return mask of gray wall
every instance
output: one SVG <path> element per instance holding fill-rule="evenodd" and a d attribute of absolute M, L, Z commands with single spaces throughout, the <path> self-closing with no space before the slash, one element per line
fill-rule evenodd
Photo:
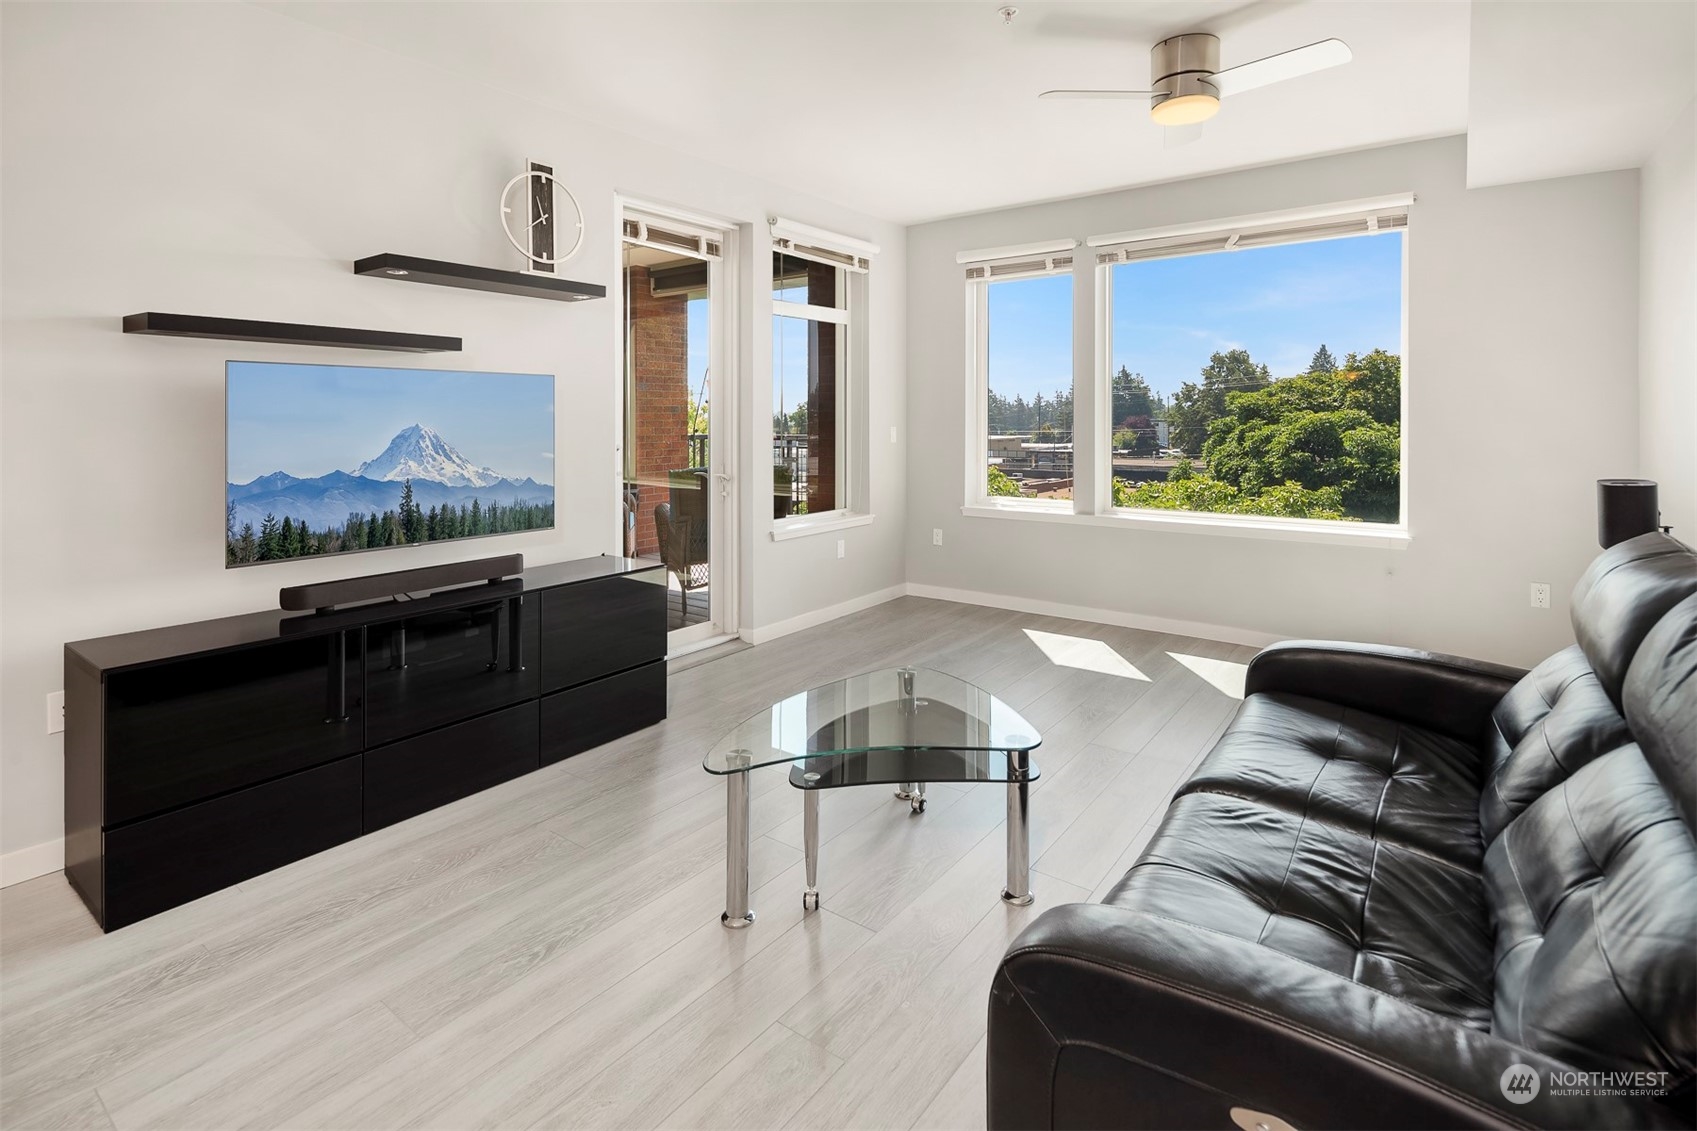
<path fill-rule="evenodd" d="M 616 287 L 614 192 L 619 191 L 744 222 L 741 446 L 746 468 L 770 465 L 764 439 L 770 404 L 769 290 L 752 278 L 768 215 L 777 214 L 880 243 L 870 291 L 873 525 L 778 544 L 767 538 L 771 503 L 744 532 L 745 626 L 769 626 L 902 583 L 905 490 L 900 450 L 888 431 L 905 420 L 903 229 L 650 145 L 247 4 L 3 4 L 3 346 L 3 544 L 1 548 L 0 873 L 45 870 L 61 832 L 61 736 L 45 734 L 45 695 L 60 687 L 63 641 L 274 607 L 278 586 L 466 556 L 451 545 L 344 561 L 313 560 L 225 572 L 222 553 L 223 361 L 236 358 L 556 373 L 558 529 L 480 543 L 487 552 L 521 551 L 535 564 L 617 551 L 618 300 L 569 304 L 356 278 L 351 260 L 385 250 L 465 262 L 518 266 L 498 226 L 495 195 L 525 157 L 550 158 L 586 209 L 586 246 L 567 274 Z M 462 335 L 466 352 L 426 357 L 121 335 L 120 315 L 145 309 Z M 745 503 L 753 508 L 754 472 L 742 475 Z"/>
<path fill-rule="evenodd" d="M 1571 641 L 1566 595 L 1596 550 L 1593 480 L 1637 468 L 1638 173 L 1619 172 L 1472 191 L 1464 189 L 1465 140 L 1454 137 L 941 221 L 909 229 L 909 495 L 908 583 L 974 591 L 1026 603 L 1052 602 L 1136 618 L 1227 627 L 1229 636 L 1298 635 L 1388 641 L 1528 664 Z M 1408 239 L 1405 456 L 1412 540 L 1404 550 L 962 516 L 965 409 L 965 306 L 956 251 L 1189 222 L 1410 191 L 1417 193 Z M 1554 585 L 1554 609 L 1531 609 L 1527 589 L 1536 580 Z M 931 529 L 943 528 L 944 546 L 932 546 Z"/>
<path fill-rule="evenodd" d="M 1663 522 L 1674 526 L 1676 535 L 1689 542 L 1697 541 L 1697 216 L 1697 102 L 1687 107 L 1641 172 L 1640 440 L 1642 448 L 1641 474 L 1658 481 Z"/>

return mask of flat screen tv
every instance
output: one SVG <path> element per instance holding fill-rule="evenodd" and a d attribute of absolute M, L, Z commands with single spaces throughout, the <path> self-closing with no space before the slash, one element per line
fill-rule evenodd
<path fill-rule="evenodd" d="M 554 524 L 554 378 L 546 375 L 230 361 L 226 369 L 226 567 L 553 528 Z"/>

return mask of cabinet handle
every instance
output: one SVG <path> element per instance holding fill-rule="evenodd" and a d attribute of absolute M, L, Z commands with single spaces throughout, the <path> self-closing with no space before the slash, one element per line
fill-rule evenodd
<path fill-rule="evenodd" d="M 338 630 L 328 641 L 329 656 L 328 661 L 327 713 L 326 724 L 339 724 L 348 722 L 346 686 L 347 669 L 346 654 L 346 630 Z"/>
<path fill-rule="evenodd" d="M 523 624 L 522 620 L 523 596 L 514 596 L 507 600 L 508 668 L 512 673 L 525 671 L 523 653 Z"/>

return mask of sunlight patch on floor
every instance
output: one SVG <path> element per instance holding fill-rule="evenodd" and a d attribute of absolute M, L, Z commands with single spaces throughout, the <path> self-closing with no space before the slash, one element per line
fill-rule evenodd
<path fill-rule="evenodd" d="M 1168 652 L 1171 658 L 1227 696 L 1241 700 L 1244 696 L 1245 677 L 1247 669 L 1247 664 L 1192 655 Z"/>
<path fill-rule="evenodd" d="M 1023 631 L 1051 662 L 1057 665 L 1130 679 L 1148 682 L 1150 678 L 1143 673 L 1103 641 L 1068 635 L 1045 632 L 1028 628 Z"/>

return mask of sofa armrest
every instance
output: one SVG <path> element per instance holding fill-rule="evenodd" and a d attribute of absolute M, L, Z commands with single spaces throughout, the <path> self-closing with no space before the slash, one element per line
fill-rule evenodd
<path fill-rule="evenodd" d="M 1276 643 L 1261 651 L 1249 664 L 1245 692 L 1282 692 L 1306 696 L 1403 721 L 1468 742 L 1479 742 L 1493 706 L 1526 674 L 1524 670 L 1472 659 L 1399 647 L 1331 641 L 1295 640 Z"/>
<path fill-rule="evenodd" d="M 990 994 L 988 1048 L 988 1121 L 990 1129 L 1083 1126 L 1133 1128 L 1228 1127 L 1231 1107 L 1272 1114 L 1298 1128 L 1607 1127 L 1680 1127 L 1671 1109 L 1650 1099 L 1550 1094 L 1548 1071 L 1567 1066 L 1250 941 L 1150 914 L 1106 905 L 1071 904 L 1046 911 L 1013 942 L 998 971 Z M 1510 1103 L 1500 1089 L 1504 1070 L 1517 1062 L 1539 1073 L 1539 1094 L 1524 1104 Z"/>

